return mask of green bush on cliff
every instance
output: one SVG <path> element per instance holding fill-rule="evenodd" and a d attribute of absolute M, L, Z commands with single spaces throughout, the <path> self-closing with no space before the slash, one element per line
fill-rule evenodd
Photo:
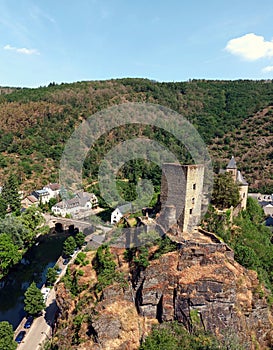
<path fill-rule="evenodd" d="M 158 259 L 161 255 L 177 250 L 177 243 L 172 241 L 167 235 L 164 235 L 164 236 L 157 240 L 156 243 L 157 243 L 159 247 L 158 248 L 155 252 L 153 256 L 153 259 Z"/>
<path fill-rule="evenodd" d="M 138 350 L 222 350 L 226 349 L 235 350 L 242 350 L 243 348 L 236 342 L 229 340 L 222 345 L 220 341 L 210 334 L 201 329 L 193 333 L 189 333 L 183 326 L 176 322 L 172 322 L 168 323 L 164 323 L 158 326 L 154 327 L 150 335 L 148 336 Z"/>
<path fill-rule="evenodd" d="M 111 284 L 112 284 L 115 279 L 116 273 L 115 269 L 116 265 L 113 259 L 114 258 L 110 251 L 109 246 L 108 246 L 104 244 L 97 249 L 96 255 L 93 261 L 93 266 L 96 271 L 97 275 L 98 282 L 96 287 L 97 291 L 100 291 L 107 286 Z"/>
<path fill-rule="evenodd" d="M 213 232 L 220 236 L 228 244 L 234 249 L 235 256 L 235 260 L 245 267 L 257 271 L 260 281 L 265 283 L 267 287 L 273 290 L 273 244 L 271 243 L 272 231 L 262 223 L 264 217 L 263 212 L 257 201 L 248 197 L 246 210 L 240 212 L 238 216 L 233 219 L 233 224 L 228 226 L 224 217 L 223 219 L 223 214 L 219 214 L 210 206 L 203 223 L 204 228 Z"/>

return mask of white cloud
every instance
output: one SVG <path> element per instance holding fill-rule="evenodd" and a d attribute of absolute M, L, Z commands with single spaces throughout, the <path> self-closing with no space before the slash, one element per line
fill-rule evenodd
<path fill-rule="evenodd" d="M 264 73 L 272 72 L 273 70 L 273 66 L 267 66 L 263 68 L 262 71 Z"/>
<path fill-rule="evenodd" d="M 261 58 L 268 58 L 273 57 L 273 41 L 266 41 L 263 36 L 260 36 L 253 33 L 249 33 L 240 37 L 232 39 L 226 44 L 225 50 L 233 54 L 241 57 L 247 60 L 253 61 L 257 60 Z"/>
<path fill-rule="evenodd" d="M 3 47 L 4 50 L 15 51 L 15 52 L 27 55 L 38 55 L 40 54 L 38 50 L 37 49 L 21 48 L 14 47 L 8 44 Z"/>

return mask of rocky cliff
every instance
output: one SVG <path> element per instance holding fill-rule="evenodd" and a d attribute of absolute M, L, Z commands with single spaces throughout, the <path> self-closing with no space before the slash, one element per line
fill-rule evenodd
<path fill-rule="evenodd" d="M 237 334 L 247 349 L 270 349 L 273 345 L 273 317 L 267 302 L 267 292 L 259 283 L 255 272 L 247 270 L 237 263 L 234 259 L 232 250 L 225 243 L 216 243 L 207 238 L 203 240 L 186 240 L 180 243 L 177 250 L 163 255 L 159 259 L 150 261 L 150 265 L 144 270 L 134 270 L 122 259 L 122 250 L 112 250 L 116 257 L 119 270 L 126 276 L 127 283 L 116 283 L 107 287 L 99 294 L 94 293 L 94 286 L 96 282 L 96 275 L 90 264 L 81 268 L 83 276 L 77 278 L 77 283 L 80 291 L 77 296 L 72 297 L 70 293 L 62 282 L 57 287 L 57 301 L 61 312 L 55 333 L 54 342 L 58 344 L 59 349 L 138 349 L 141 341 L 150 331 L 153 324 L 175 320 L 182 323 L 190 332 L 198 321 L 204 329 L 209 330 L 220 337 L 224 334 L 233 333 Z M 78 267 L 73 265 L 70 273 L 76 277 Z M 88 256 L 91 260 L 95 253 L 89 252 Z"/>

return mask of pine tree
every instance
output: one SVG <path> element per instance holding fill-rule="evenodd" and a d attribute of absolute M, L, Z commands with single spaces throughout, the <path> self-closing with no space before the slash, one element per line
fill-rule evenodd
<path fill-rule="evenodd" d="M 66 256 L 72 255 L 77 246 L 75 241 L 74 237 L 71 236 L 69 237 L 64 241 L 63 248 L 63 255 Z"/>
<path fill-rule="evenodd" d="M 228 208 L 232 206 L 236 207 L 239 203 L 240 201 L 240 197 L 238 184 L 234 182 L 232 178 L 230 173 L 226 172 L 215 177 L 213 191 L 211 199 L 213 205 L 214 205 L 219 209 L 221 209 Z"/>
<path fill-rule="evenodd" d="M 25 302 L 24 310 L 30 315 L 36 316 L 36 315 L 40 314 L 45 307 L 45 302 L 44 304 L 43 296 L 41 290 L 37 288 L 37 287 L 34 281 L 31 284 L 26 291 L 24 295 L 25 295 L 24 304 Z"/>
<path fill-rule="evenodd" d="M 5 216 L 7 212 L 7 204 L 3 197 L 1 195 L 0 197 L 0 219 L 3 219 Z"/>
<path fill-rule="evenodd" d="M 13 338 L 14 338 L 14 334 L 12 325 L 8 322 L 7 321 L 4 321 L 0 322 L 0 350 L 15 350 L 17 347 L 17 345 Z"/>
<path fill-rule="evenodd" d="M 11 174 L 8 179 L 5 183 L 3 187 L 2 194 L 2 196 L 4 200 L 11 210 L 18 213 L 20 210 L 21 206 L 20 197 L 18 192 L 18 188 L 19 189 L 17 180 L 14 174 Z"/>
<path fill-rule="evenodd" d="M 55 282 L 57 278 L 57 272 L 55 268 L 48 268 L 46 278 L 48 286 L 49 285 L 53 285 Z"/>
<path fill-rule="evenodd" d="M 77 247 L 81 248 L 84 243 L 85 239 L 85 234 L 84 236 L 83 232 L 78 232 L 75 236 L 75 240 Z"/>

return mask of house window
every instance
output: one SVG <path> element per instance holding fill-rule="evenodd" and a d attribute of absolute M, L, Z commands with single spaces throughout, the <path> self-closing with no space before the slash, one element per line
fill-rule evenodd
<path fill-rule="evenodd" d="M 190 216 L 192 213 L 192 209 L 189 210 Z"/>
<path fill-rule="evenodd" d="M 196 184 L 193 184 L 193 190 L 196 190 Z"/>
<path fill-rule="evenodd" d="M 192 204 L 195 204 L 195 198 L 192 198 Z"/>

